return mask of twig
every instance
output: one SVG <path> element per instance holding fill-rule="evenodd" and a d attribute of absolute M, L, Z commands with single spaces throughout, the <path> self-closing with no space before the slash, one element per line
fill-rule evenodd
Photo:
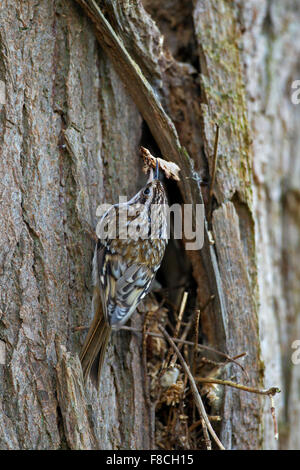
<path fill-rule="evenodd" d="M 277 441 L 279 437 L 278 429 L 275 411 L 274 400 L 274 395 L 281 392 L 279 388 L 275 387 L 270 388 L 265 390 L 257 389 L 259 388 L 250 387 L 240 384 L 226 380 L 215 379 L 207 378 L 196 378 L 196 381 L 202 383 L 211 383 L 218 384 L 235 388 L 252 393 L 269 396 L 271 404 L 271 408 L 270 409 L 274 427 L 274 436 Z"/>
<path fill-rule="evenodd" d="M 181 364 L 185 372 L 188 376 L 191 385 L 191 389 L 200 415 L 203 419 L 206 426 L 212 437 L 218 446 L 221 450 L 225 450 L 225 448 L 219 439 L 211 425 L 211 424 L 207 416 L 206 411 L 204 406 L 196 384 L 194 379 L 187 364 L 179 350 L 173 340 L 162 325 L 158 325 L 158 327 L 176 353 Z"/>
<path fill-rule="evenodd" d="M 207 383 L 218 384 L 235 388 L 252 393 L 263 395 L 273 396 L 277 393 L 280 393 L 280 389 L 276 387 L 273 387 L 269 389 L 265 390 L 247 386 L 230 381 L 226 380 L 222 380 L 213 378 L 208 378 L 210 377 L 204 378 L 196 377 L 195 380 L 200 383 Z"/>
<path fill-rule="evenodd" d="M 213 365 L 213 366 L 218 368 L 218 369 L 227 365 L 227 362 L 219 362 L 209 359 L 205 357 L 201 357 L 200 362 L 201 365 L 207 364 L 208 365 Z"/>
<path fill-rule="evenodd" d="M 176 325 L 175 333 L 174 336 L 177 337 L 178 337 L 179 332 L 182 319 L 183 315 L 186 305 L 188 296 L 188 292 L 185 291 L 183 295 L 182 300 L 180 307 L 178 318 Z"/>
<path fill-rule="evenodd" d="M 173 336 L 176 338 L 178 338 L 179 333 L 181 324 L 187 301 L 188 296 L 188 292 L 185 291 L 183 294 L 177 321 L 175 331 Z M 170 367 L 173 367 L 175 364 L 177 356 L 178 355 L 174 354 L 170 362 Z M 166 362 L 167 365 L 169 359 L 169 357 Z"/>
<path fill-rule="evenodd" d="M 196 359 L 198 348 L 197 348 L 199 332 L 199 323 L 201 311 L 200 309 L 195 311 L 195 317 L 194 321 L 195 327 L 195 332 L 194 339 L 195 343 L 193 348 L 192 363 L 192 371 L 194 377 L 196 373 Z M 193 420 L 195 420 L 196 409 L 195 408 L 195 403 L 193 403 Z M 206 444 L 207 446 L 207 440 L 205 435 Z M 204 427 L 203 430 L 204 432 Z"/>
<path fill-rule="evenodd" d="M 194 334 L 195 341 L 193 349 L 193 358 L 192 367 L 193 375 L 195 375 L 196 363 L 197 346 L 198 342 L 199 328 L 199 323 L 201 311 L 200 310 L 196 310 L 195 321 L 195 336 Z"/>
<path fill-rule="evenodd" d="M 271 412 L 272 420 L 273 418 L 274 432 L 274 436 L 277 441 L 279 437 L 278 431 L 278 428 L 277 423 L 275 411 L 274 399 L 272 394 L 269 394 L 271 405 L 271 409 L 270 407 Z"/>
<path fill-rule="evenodd" d="M 82 331 L 90 329 L 88 328 L 90 327 L 82 326 L 77 326 L 76 328 L 75 326 L 73 330 L 76 331 Z"/>
<path fill-rule="evenodd" d="M 217 361 L 212 360 L 202 356 L 200 360 L 200 364 L 207 364 L 212 365 L 218 368 L 219 369 L 226 366 L 228 363 L 228 361 L 219 362 Z M 243 353 L 233 357 L 232 359 L 236 360 L 245 355 L 245 353 Z M 248 374 L 246 370 L 245 372 L 248 377 Z"/>
<path fill-rule="evenodd" d="M 210 184 L 209 194 L 208 211 L 208 222 L 211 222 L 212 214 L 212 201 L 215 182 L 216 171 L 217 163 L 218 151 L 219 131 L 219 127 L 217 123 L 216 125 L 216 132 L 214 146 L 213 162 L 212 167 L 212 174 Z"/>
<path fill-rule="evenodd" d="M 218 354 L 223 357 L 227 359 L 228 362 L 230 362 L 234 363 L 240 367 L 242 371 L 246 373 L 245 369 L 244 368 L 240 363 L 236 361 L 236 358 L 239 358 L 244 356 L 248 353 L 244 352 L 233 358 L 226 354 L 211 347 L 204 345 L 198 343 L 197 346 L 198 349 L 206 350 Z M 195 343 L 191 341 L 181 339 L 172 337 L 172 338 L 175 343 L 184 344 L 192 346 L 194 346 Z M 143 331 L 136 328 L 124 325 L 119 329 L 121 330 L 125 330 L 132 331 L 139 334 L 143 334 Z M 145 334 L 163 339 L 165 339 L 164 336 L 154 332 L 148 331 Z M 76 327 L 78 330 L 78 328 L 83 329 L 88 329 L 84 327 Z"/>
<path fill-rule="evenodd" d="M 183 341 L 185 341 L 188 335 L 193 324 L 193 322 L 191 318 L 187 324 L 186 324 L 182 334 L 181 333 L 181 337 L 178 340 L 180 340 L 180 342 L 178 341 L 179 345 L 179 349 L 181 349 L 181 344 L 184 345 Z"/>
<path fill-rule="evenodd" d="M 213 163 L 211 180 L 210 187 L 209 195 L 212 199 L 214 187 L 215 181 L 216 171 L 216 167 L 218 152 L 219 131 L 219 126 L 220 125 L 216 124 L 216 132 L 214 146 Z"/>
<path fill-rule="evenodd" d="M 203 417 L 201 417 L 201 423 L 203 431 L 204 439 L 206 447 L 206 450 L 212 450 L 211 442 L 205 421 Z"/>
<path fill-rule="evenodd" d="M 220 422 L 222 421 L 222 417 L 217 415 L 208 415 L 208 419 L 212 422 Z M 201 423 L 202 425 L 202 420 L 197 420 L 199 421 L 196 421 L 189 426 L 189 431 L 190 433 L 196 429 Z"/>

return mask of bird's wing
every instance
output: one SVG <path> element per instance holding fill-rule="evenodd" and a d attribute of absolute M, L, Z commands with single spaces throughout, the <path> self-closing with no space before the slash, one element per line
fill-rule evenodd
<path fill-rule="evenodd" d="M 154 274 L 148 266 L 134 263 L 127 267 L 126 260 L 115 253 L 111 253 L 107 245 L 98 250 L 99 254 L 98 263 L 100 281 L 103 306 L 107 320 L 112 327 L 122 326 L 127 320 L 133 312 L 140 301 L 147 293 L 150 287 Z"/>

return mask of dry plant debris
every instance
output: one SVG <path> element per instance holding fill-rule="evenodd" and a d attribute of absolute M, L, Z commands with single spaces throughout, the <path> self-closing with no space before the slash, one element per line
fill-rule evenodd
<path fill-rule="evenodd" d="M 203 345 L 197 344 L 200 313 L 201 309 L 191 311 L 188 301 L 188 294 L 184 291 L 179 309 L 175 312 L 176 324 L 172 326 L 169 319 L 171 307 L 163 301 L 158 303 L 154 294 L 150 294 L 144 302 L 144 327 L 142 331 L 129 327 L 124 328 L 143 335 L 143 360 L 145 368 L 148 404 L 155 414 L 155 445 L 162 449 L 168 450 L 189 449 L 205 449 L 210 450 L 214 448 L 225 449 L 218 438 L 217 433 L 222 420 L 221 407 L 224 386 L 234 387 L 242 391 L 263 395 L 268 395 L 271 400 L 271 409 L 274 426 L 275 439 L 278 435 L 273 398 L 280 390 L 274 387 L 264 390 L 226 380 L 219 379 L 230 362 L 243 368 L 237 359 L 245 356 L 245 352 L 232 358 L 215 350 L 221 357 L 222 362 L 211 360 L 203 356 L 203 352 L 210 353 L 214 348 L 200 349 Z M 209 302 L 202 307 L 203 312 Z M 202 400 L 205 396 L 205 408 Z M 195 324 L 197 326 L 195 335 Z"/>
<path fill-rule="evenodd" d="M 156 167 L 156 161 L 158 162 L 158 166 L 160 170 L 162 170 L 166 177 L 166 178 L 175 180 L 176 181 L 180 181 L 179 175 L 180 169 L 177 164 L 173 162 L 167 161 L 161 158 L 157 158 L 152 155 L 148 149 L 141 147 L 140 150 L 145 166 L 144 167 L 144 171 L 146 174 L 149 170 L 149 167 L 155 169 Z"/>

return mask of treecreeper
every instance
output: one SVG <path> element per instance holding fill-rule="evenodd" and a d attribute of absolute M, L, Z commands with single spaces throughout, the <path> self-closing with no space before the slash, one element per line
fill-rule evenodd
<path fill-rule="evenodd" d="M 151 168 L 147 184 L 128 202 L 116 204 L 104 213 L 98 226 L 97 233 L 99 238 L 95 250 L 93 260 L 93 284 L 94 288 L 92 305 L 94 317 L 81 351 L 80 357 L 85 381 L 90 376 L 95 386 L 99 387 L 102 367 L 108 342 L 112 331 L 120 329 L 129 319 L 140 302 L 149 291 L 155 275 L 161 264 L 167 243 L 167 218 L 166 211 L 167 199 L 164 187 L 158 177 L 158 163 L 156 163 L 155 175 Z"/>

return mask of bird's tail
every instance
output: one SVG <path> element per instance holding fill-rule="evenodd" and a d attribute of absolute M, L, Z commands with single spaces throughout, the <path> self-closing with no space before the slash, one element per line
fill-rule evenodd
<path fill-rule="evenodd" d="M 93 303 L 94 317 L 80 354 L 80 358 L 82 366 L 84 380 L 86 381 L 89 375 L 96 387 L 99 387 L 101 372 L 108 343 L 111 333 L 111 328 L 106 321 L 103 313 L 99 291 L 94 293 Z"/>

